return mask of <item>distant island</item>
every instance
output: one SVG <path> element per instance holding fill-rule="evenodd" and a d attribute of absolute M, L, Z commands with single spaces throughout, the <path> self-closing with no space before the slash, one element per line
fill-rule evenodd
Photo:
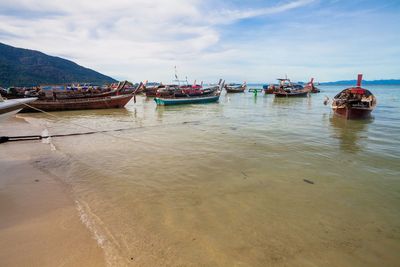
<path fill-rule="evenodd" d="M 400 85 L 400 79 L 389 79 L 385 80 L 373 80 L 369 81 L 365 80 L 362 81 L 362 85 Z M 328 82 L 321 82 L 320 85 L 354 85 L 358 82 L 355 80 L 340 80 L 342 81 Z"/>
<path fill-rule="evenodd" d="M 103 84 L 116 82 L 116 80 L 108 76 L 102 74 L 91 69 L 83 67 L 69 60 L 57 57 L 47 55 L 41 52 L 27 49 L 17 48 L 6 44 L 0 43 L 0 87 L 21 86 L 35 86 L 43 84 L 61 84 L 79 82 L 91 83 L 100 85 Z"/>

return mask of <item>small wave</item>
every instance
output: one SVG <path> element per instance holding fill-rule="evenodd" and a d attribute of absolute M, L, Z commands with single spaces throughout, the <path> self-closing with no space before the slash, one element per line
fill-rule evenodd
<path fill-rule="evenodd" d="M 52 142 L 51 136 L 50 138 L 49 136 L 49 132 L 47 128 L 45 128 L 42 132 L 41 136 L 46 138 L 44 138 L 42 139 L 42 143 L 47 144 L 49 144 L 52 151 L 56 151 L 57 150 L 55 146 Z"/>
<path fill-rule="evenodd" d="M 102 249 L 104 249 L 104 245 L 106 238 L 101 234 L 99 232 L 96 228 L 93 221 L 91 220 L 90 219 L 88 215 L 84 210 L 82 206 L 79 201 L 75 201 L 80 218 L 81 222 L 88 228 L 93 235 L 94 238 L 98 244 Z"/>
<path fill-rule="evenodd" d="M 78 209 L 80 220 L 89 230 L 99 246 L 103 251 L 105 256 L 106 266 L 122 266 L 123 264 L 118 257 L 118 253 L 113 245 L 118 245 L 118 243 L 115 244 L 116 240 L 115 239 L 107 229 L 102 230 L 99 226 L 103 224 L 100 218 L 95 215 L 90 209 L 90 208 L 86 203 L 75 200 L 77 211 Z M 111 240 L 109 240 L 104 232 L 110 234 Z"/>

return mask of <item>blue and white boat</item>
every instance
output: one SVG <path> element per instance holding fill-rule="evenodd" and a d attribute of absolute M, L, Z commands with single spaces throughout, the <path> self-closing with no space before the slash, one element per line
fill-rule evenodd
<path fill-rule="evenodd" d="M 169 98 L 156 98 L 154 99 L 157 105 L 169 105 L 190 104 L 199 104 L 217 102 L 219 99 L 220 95 L 219 93 L 214 95 L 208 96 L 203 96 L 189 97 Z"/>
<path fill-rule="evenodd" d="M 223 87 L 224 87 L 224 80 L 221 84 L 221 81 L 218 85 L 206 88 L 202 88 L 198 89 L 200 94 L 192 95 L 182 96 L 182 93 L 178 90 L 174 89 L 170 90 L 166 89 L 164 96 L 159 96 L 153 99 L 157 105 L 168 105 L 191 104 L 200 104 L 216 102 L 218 101 Z"/>

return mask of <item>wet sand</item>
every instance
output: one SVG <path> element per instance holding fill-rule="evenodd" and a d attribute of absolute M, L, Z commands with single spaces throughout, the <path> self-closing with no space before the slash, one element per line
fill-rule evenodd
<path fill-rule="evenodd" d="M 40 161 L 50 153 L 50 146 L 39 142 L 21 142 L 17 143 L 0 144 L 0 266 L 104 266 L 105 264 L 103 252 L 89 231 L 80 220 L 78 211 L 68 186 L 55 176 L 46 172 L 45 168 L 40 167 Z M 22 120 L 12 119 L 2 124 L 0 135 L 10 134 L 37 133 Z"/>

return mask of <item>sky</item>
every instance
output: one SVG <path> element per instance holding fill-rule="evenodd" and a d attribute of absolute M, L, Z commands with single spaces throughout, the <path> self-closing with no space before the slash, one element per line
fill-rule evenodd
<path fill-rule="evenodd" d="M 204 0 L 117 0 L 109 1 L 87 0 L 0 0 L 0 42 L 14 46 L 36 50 L 52 55 L 65 58 L 119 80 L 172 82 L 175 65 L 180 79 L 214 82 L 221 78 L 231 82 L 272 82 L 277 78 L 287 76 L 296 81 L 306 81 L 313 77 L 318 81 L 330 81 L 356 79 L 357 73 L 363 73 L 366 80 L 400 78 L 400 0 L 249 0 L 245 1 L 233 0 L 218 1 Z"/>

